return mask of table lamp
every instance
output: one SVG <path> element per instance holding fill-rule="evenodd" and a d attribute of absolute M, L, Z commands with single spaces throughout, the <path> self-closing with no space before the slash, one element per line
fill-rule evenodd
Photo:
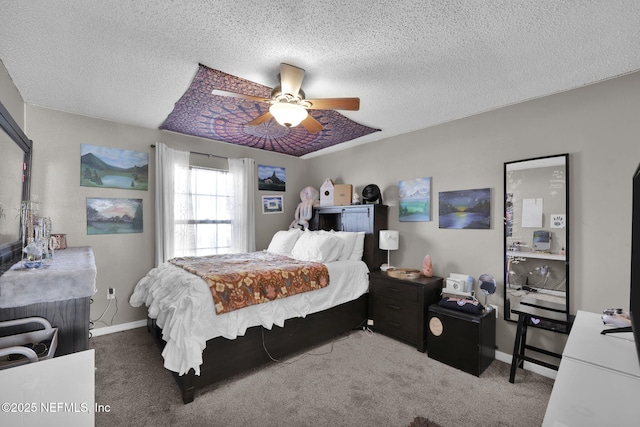
<path fill-rule="evenodd" d="M 390 263 L 390 250 L 397 250 L 399 246 L 399 232 L 394 230 L 381 230 L 379 237 L 379 249 L 383 250 L 387 250 L 387 263 L 381 266 L 381 270 L 384 271 L 392 267 Z"/>

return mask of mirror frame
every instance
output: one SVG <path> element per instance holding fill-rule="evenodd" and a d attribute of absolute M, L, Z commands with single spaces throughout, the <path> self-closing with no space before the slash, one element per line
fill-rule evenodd
<path fill-rule="evenodd" d="M 506 321 L 517 322 L 517 320 L 511 318 L 511 310 L 507 286 L 509 272 L 507 267 L 509 258 L 508 256 L 507 229 L 507 191 L 508 181 L 507 174 L 509 166 L 514 164 L 561 157 L 564 157 L 565 163 L 565 246 L 565 258 L 564 263 L 566 284 L 565 285 L 565 295 L 567 322 L 569 322 L 571 317 L 570 313 L 570 282 L 569 277 L 570 243 L 570 211 L 569 196 L 570 192 L 569 165 L 569 153 L 553 155 L 512 161 L 504 163 L 504 172 L 503 177 L 504 181 L 503 196 L 504 207 L 503 212 L 504 223 L 503 236 L 503 241 L 504 245 L 503 252 L 504 257 L 503 272 L 504 287 L 503 316 Z M 536 327 L 564 333 L 569 333 L 565 325 L 547 325 L 542 323 Z"/>
<path fill-rule="evenodd" d="M 0 127 L 18 146 L 24 152 L 23 163 L 22 201 L 27 201 L 30 197 L 30 174 L 32 151 L 33 143 L 28 138 L 21 128 L 10 114 L 4 105 L 0 101 Z M 18 240 L 0 245 L 0 264 L 17 259 L 20 255 L 22 247 L 21 230 Z"/>

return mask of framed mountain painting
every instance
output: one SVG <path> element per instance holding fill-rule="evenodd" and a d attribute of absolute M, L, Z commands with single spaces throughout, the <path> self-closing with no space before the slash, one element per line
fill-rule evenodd
<path fill-rule="evenodd" d="M 135 190 L 148 190 L 148 165 L 149 153 L 98 146 L 81 144 L 81 173 L 80 182 L 81 186 L 92 187 L 115 188 Z"/>

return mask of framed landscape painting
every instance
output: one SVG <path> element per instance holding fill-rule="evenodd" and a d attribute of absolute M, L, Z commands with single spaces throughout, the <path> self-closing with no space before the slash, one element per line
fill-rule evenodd
<path fill-rule="evenodd" d="M 148 190 L 148 153 L 85 144 L 81 144 L 81 186 L 92 187 L 115 188 L 137 190 Z"/>
<path fill-rule="evenodd" d="M 104 234 L 116 234 L 139 233 L 143 233 L 143 212 L 142 199 L 110 198 L 86 198 L 87 235 Z"/>
<path fill-rule="evenodd" d="M 399 221 L 404 222 L 430 221 L 431 205 L 431 177 L 416 179 L 399 181 Z"/>
<path fill-rule="evenodd" d="M 286 188 L 286 175 L 285 168 L 281 167 L 262 165 L 258 165 L 258 190 L 276 191 L 280 191 L 284 192 Z"/>
<path fill-rule="evenodd" d="M 439 193 L 439 228 L 450 229 L 490 229 L 491 225 L 491 192 L 489 188 L 478 189 L 442 192 Z"/>

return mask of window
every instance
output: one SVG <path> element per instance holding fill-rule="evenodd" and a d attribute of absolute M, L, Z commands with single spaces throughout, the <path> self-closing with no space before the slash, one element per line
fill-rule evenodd
<path fill-rule="evenodd" d="M 231 174 L 227 171 L 193 167 L 176 166 L 175 187 L 174 219 L 175 227 L 175 256 L 198 256 L 227 253 L 231 251 Z"/>

